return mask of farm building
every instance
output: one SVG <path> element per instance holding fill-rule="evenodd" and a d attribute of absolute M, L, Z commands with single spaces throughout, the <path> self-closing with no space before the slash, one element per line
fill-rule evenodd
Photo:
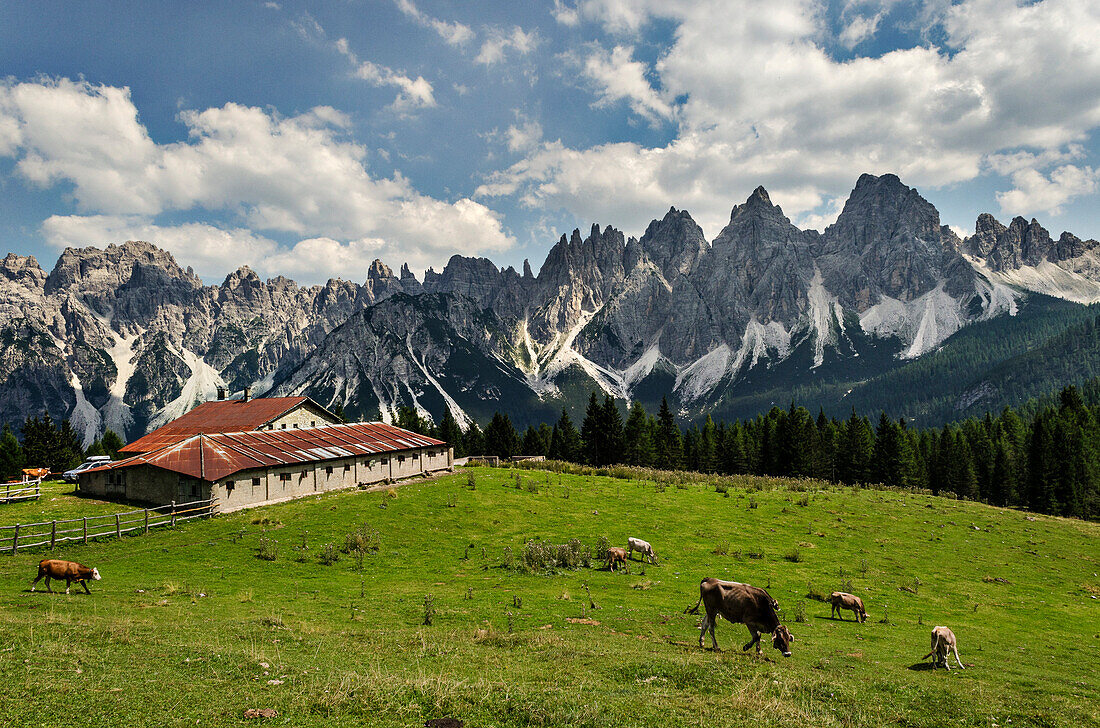
<path fill-rule="evenodd" d="M 301 428 L 195 434 L 158 449 L 80 474 L 79 492 L 109 499 L 113 497 L 159 504 L 176 503 L 215 499 L 220 513 L 338 489 L 390 482 L 453 468 L 453 451 L 441 441 L 383 423 L 354 423 Z"/>
<path fill-rule="evenodd" d="M 338 417 L 308 397 L 302 396 L 291 397 L 251 398 L 246 388 L 243 399 L 224 399 L 224 390 L 219 390 L 219 399 L 202 403 L 180 417 L 128 444 L 118 451 L 125 455 L 136 455 L 155 451 L 201 433 L 285 430 L 340 423 Z"/>

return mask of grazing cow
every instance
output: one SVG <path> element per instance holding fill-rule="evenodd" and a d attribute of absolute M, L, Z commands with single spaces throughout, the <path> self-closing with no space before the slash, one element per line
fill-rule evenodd
<path fill-rule="evenodd" d="M 609 570 L 614 571 L 615 564 L 622 564 L 629 574 L 629 569 L 627 559 L 627 550 L 619 547 L 609 547 L 606 559 Z"/>
<path fill-rule="evenodd" d="M 958 655 L 956 638 L 951 629 L 944 626 L 935 626 L 931 633 L 931 651 L 921 659 L 933 658 L 933 669 L 941 663 L 950 671 L 948 660 L 949 656 L 953 650 L 959 669 L 965 669 Z"/>
<path fill-rule="evenodd" d="M 52 559 L 45 559 L 40 562 L 37 576 L 31 584 L 31 591 L 33 592 L 38 581 L 45 577 L 47 591 L 51 593 L 50 583 L 51 579 L 66 579 L 65 594 L 69 594 L 71 583 L 75 581 L 80 583 L 88 594 L 90 594 L 87 584 L 87 580 L 100 580 L 101 576 L 97 568 L 89 568 L 74 562 Z"/>
<path fill-rule="evenodd" d="M 865 622 L 867 615 L 862 600 L 857 596 L 848 593 L 840 592 L 833 592 L 830 596 L 828 600 L 832 607 L 830 617 L 836 616 L 843 620 L 841 610 L 848 610 L 853 611 L 855 619 L 859 622 Z"/>
<path fill-rule="evenodd" d="M 755 644 L 757 653 L 761 652 L 760 637 L 762 633 L 771 633 L 772 645 L 786 657 L 791 656 L 790 645 L 794 638 L 785 626 L 780 623 L 776 612 L 778 603 L 763 589 L 736 582 L 723 581 L 713 578 L 704 578 L 700 584 L 700 598 L 695 606 L 685 612 L 697 614 L 701 603 L 705 606 L 705 615 L 700 627 L 699 646 L 703 646 L 703 637 L 709 629 L 714 650 L 718 649 L 715 634 L 715 624 L 718 614 L 732 623 L 746 624 L 752 638 L 742 649 L 747 650 Z"/>
<path fill-rule="evenodd" d="M 637 538 L 631 537 L 628 540 L 628 555 L 632 560 L 633 552 L 637 551 L 650 561 L 655 566 L 657 562 L 652 546 L 649 542 Z"/>

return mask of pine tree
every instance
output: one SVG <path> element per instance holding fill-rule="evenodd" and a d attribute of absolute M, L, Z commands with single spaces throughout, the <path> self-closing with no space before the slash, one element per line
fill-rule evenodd
<path fill-rule="evenodd" d="M 835 422 L 827 418 L 822 408 L 819 413 L 815 426 L 815 444 L 812 471 L 813 477 L 829 481 L 837 481 L 836 468 L 837 430 Z"/>
<path fill-rule="evenodd" d="M 543 445 L 543 450 L 536 454 L 540 454 L 546 457 L 549 457 L 553 429 L 547 423 L 540 423 L 538 430 L 540 439 Z"/>
<path fill-rule="evenodd" d="M 748 462 L 744 442 L 744 429 L 739 421 L 727 430 L 725 442 L 721 453 L 724 473 L 733 474 L 744 474 L 748 472 Z"/>
<path fill-rule="evenodd" d="M 21 471 L 25 464 L 23 449 L 8 424 L 5 423 L 0 434 L 0 478 L 5 481 L 16 480 L 21 477 Z"/>
<path fill-rule="evenodd" d="M 657 418 L 657 429 L 655 443 L 656 448 L 655 461 L 656 467 L 660 469 L 678 469 L 681 465 L 683 454 L 682 437 L 680 429 L 668 405 L 667 397 L 663 397 Z"/>
<path fill-rule="evenodd" d="M 103 451 L 102 454 L 110 457 L 114 460 L 119 459 L 119 451 L 124 445 L 122 438 L 112 430 L 107 428 L 99 441 Z"/>
<path fill-rule="evenodd" d="M 585 460 L 588 464 L 597 465 L 602 463 L 606 446 L 603 429 L 604 411 L 599 403 L 595 392 L 592 391 L 590 397 L 581 429 L 581 436 L 583 443 Z"/>
<path fill-rule="evenodd" d="M 54 472 L 64 472 L 79 465 L 83 461 L 84 453 L 80 438 L 68 419 L 64 419 L 58 429 L 50 459 L 50 469 Z"/>
<path fill-rule="evenodd" d="M 485 455 L 487 454 L 484 434 L 476 422 L 471 422 L 464 434 L 462 438 L 462 448 L 465 456 Z"/>
<path fill-rule="evenodd" d="M 509 417 L 499 412 L 495 412 L 485 431 L 485 447 L 488 454 L 497 456 L 505 460 L 518 453 L 521 443 L 518 435 Z"/>
<path fill-rule="evenodd" d="M 838 474 L 841 482 L 849 484 L 870 482 L 871 472 L 871 464 L 874 451 L 874 434 L 869 422 L 866 418 L 858 416 L 853 408 L 849 419 L 843 427 L 838 455 Z"/>
<path fill-rule="evenodd" d="M 625 462 L 631 465 L 643 467 L 648 467 L 652 465 L 655 457 L 655 449 L 650 429 L 650 422 L 644 408 L 640 402 L 633 402 L 629 414 L 624 426 Z"/>
<path fill-rule="evenodd" d="M 1044 513 L 1052 513 L 1054 509 L 1053 496 L 1053 483 L 1056 471 L 1056 455 L 1051 413 L 1037 416 L 1032 426 L 1028 447 L 1028 464 L 1026 504 L 1029 509 Z"/>
<path fill-rule="evenodd" d="M 22 445 L 26 467 L 50 467 L 51 458 L 57 447 L 57 432 L 49 415 L 46 411 L 41 418 L 28 416 L 23 425 L 23 440 Z"/>
<path fill-rule="evenodd" d="M 462 435 L 460 427 L 449 408 L 445 408 L 439 427 L 439 439 L 449 444 L 454 448 L 456 457 L 461 457 L 465 454 L 462 449 Z"/>
<path fill-rule="evenodd" d="M 624 435 L 622 418 L 615 401 L 611 395 L 606 395 L 602 411 L 602 420 L 604 440 L 603 464 L 623 463 L 625 448 Z"/>
<path fill-rule="evenodd" d="M 524 435 L 522 442 L 522 454 L 527 455 L 543 455 L 548 448 L 543 441 L 539 430 L 532 425 L 529 425 Z"/>
<path fill-rule="evenodd" d="M 717 454 L 717 431 L 715 423 L 708 413 L 699 434 L 698 443 L 697 469 L 701 472 L 708 473 L 715 473 L 718 465 Z"/>
<path fill-rule="evenodd" d="M 581 436 L 569 416 L 567 411 L 563 408 L 561 416 L 553 428 L 549 457 L 554 460 L 579 463 L 584 456 Z"/>

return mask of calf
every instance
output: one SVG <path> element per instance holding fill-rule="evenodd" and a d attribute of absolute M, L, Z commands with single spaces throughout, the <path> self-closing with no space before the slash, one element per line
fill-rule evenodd
<path fill-rule="evenodd" d="M 786 657 L 791 656 L 790 645 L 794 638 L 785 626 L 780 623 L 776 612 L 778 605 L 765 590 L 745 584 L 705 577 L 700 584 L 700 598 L 695 606 L 684 611 L 697 614 L 700 604 L 705 605 L 705 615 L 700 626 L 699 646 L 703 647 L 703 639 L 708 629 L 711 636 L 713 648 L 718 649 L 714 631 L 717 616 L 721 616 L 732 623 L 746 624 L 752 638 L 742 649 L 747 650 L 755 644 L 757 653 L 761 653 L 760 638 L 762 633 L 770 633 L 772 637 L 772 646 L 777 649 Z"/>
<path fill-rule="evenodd" d="M 652 545 L 648 542 L 631 536 L 628 540 L 628 556 L 632 558 L 633 552 L 637 551 L 650 561 L 650 563 L 656 565 L 656 560 Z"/>
<path fill-rule="evenodd" d="M 89 568 L 74 562 L 52 559 L 45 559 L 40 562 L 37 577 L 32 581 L 31 590 L 33 592 L 38 581 L 45 577 L 47 591 L 51 593 L 50 583 L 51 579 L 66 579 L 65 594 L 69 594 L 71 583 L 75 581 L 80 583 L 88 594 L 90 594 L 87 584 L 87 580 L 97 580 L 101 578 L 97 568 Z"/>
<path fill-rule="evenodd" d="M 931 633 L 931 651 L 921 659 L 933 658 L 933 669 L 941 663 L 950 671 L 948 660 L 950 652 L 954 652 L 955 659 L 960 669 L 965 669 L 958 655 L 956 638 L 951 629 L 944 626 L 935 626 Z"/>
<path fill-rule="evenodd" d="M 622 564 L 629 574 L 629 569 L 627 561 L 627 550 L 619 547 L 609 547 L 606 559 L 609 570 L 614 571 L 615 564 Z"/>
<path fill-rule="evenodd" d="M 841 610 L 848 610 L 853 611 L 855 619 L 860 623 L 865 622 L 867 615 L 862 600 L 857 596 L 848 593 L 840 592 L 833 592 L 830 596 L 828 600 L 832 606 L 831 613 L 831 617 L 836 616 L 843 620 Z"/>

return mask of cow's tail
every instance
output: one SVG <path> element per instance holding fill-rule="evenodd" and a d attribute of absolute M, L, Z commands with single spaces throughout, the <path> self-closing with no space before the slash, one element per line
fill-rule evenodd
<path fill-rule="evenodd" d="M 698 614 L 700 605 L 702 601 L 703 595 L 702 584 L 700 587 L 700 594 L 699 599 L 695 605 L 684 610 L 684 614 Z"/>

